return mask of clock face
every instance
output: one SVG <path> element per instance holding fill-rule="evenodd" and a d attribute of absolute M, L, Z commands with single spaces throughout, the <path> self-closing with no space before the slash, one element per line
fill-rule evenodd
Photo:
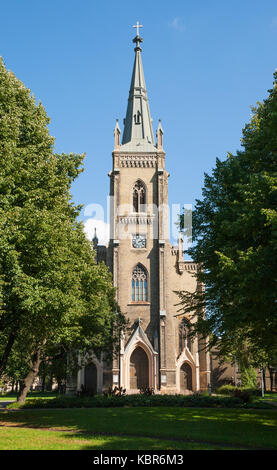
<path fill-rule="evenodd" d="M 146 246 L 146 237 L 145 235 L 141 235 L 135 234 L 132 239 L 132 246 L 135 248 L 145 248 Z"/>

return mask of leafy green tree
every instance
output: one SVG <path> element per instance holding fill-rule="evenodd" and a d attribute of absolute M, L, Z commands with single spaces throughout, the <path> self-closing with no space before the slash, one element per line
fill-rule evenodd
<path fill-rule="evenodd" d="M 41 365 L 39 372 L 39 377 L 42 381 L 42 391 L 44 391 L 48 386 L 51 391 L 52 389 L 54 380 L 58 393 L 65 393 L 65 387 L 67 376 L 67 370 L 68 372 L 67 363 L 67 354 L 61 351 L 60 354 L 56 354 L 54 358 L 49 358 L 48 361 L 44 361 Z"/>
<path fill-rule="evenodd" d="M 224 162 L 217 159 L 215 168 L 210 176 L 206 174 L 202 200 L 198 200 L 193 215 L 193 245 L 187 252 L 200 266 L 197 274 L 198 288 L 196 292 L 180 292 L 182 312 L 193 313 L 195 318 L 194 331 L 211 337 L 210 346 L 216 345 L 221 355 L 226 356 L 245 347 L 253 359 L 253 363 L 270 363 L 272 358 L 276 357 L 277 318 L 276 285 L 277 261 L 277 71 L 274 75 L 274 86 L 269 92 L 269 97 L 252 109 L 253 115 L 249 124 L 243 130 L 242 149 L 234 155 L 230 154 Z"/>
<path fill-rule="evenodd" d="M 19 389 L 20 380 L 27 375 L 28 371 L 28 367 L 26 363 L 24 355 L 21 350 L 17 350 L 13 348 L 9 357 L 9 359 L 5 368 L 5 372 L 3 373 L 1 378 L 7 389 L 11 389 L 12 392 Z"/>
<path fill-rule="evenodd" d="M 24 400 L 41 364 L 55 350 L 66 350 L 93 347 L 94 351 L 108 350 L 119 337 L 117 330 L 124 326 L 124 318 L 117 310 L 111 276 L 105 265 L 96 265 L 91 244 L 85 237 L 82 224 L 77 219 L 81 207 L 73 204 L 69 187 L 82 170 L 83 155 L 69 154 L 54 154 L 54 140 L 49 134 L 48 126 L 49 120 L 41 103 L 37 105 L 29 90 L 10 72 L 5 67 L 1 60 L 0 65 L 0 156 L 1 160 L 0 179 L 0 376 L 4 373 L 12 351 L 21 351 L 28 366 L 28 373 L 22 380 L 20 400 Z"/>

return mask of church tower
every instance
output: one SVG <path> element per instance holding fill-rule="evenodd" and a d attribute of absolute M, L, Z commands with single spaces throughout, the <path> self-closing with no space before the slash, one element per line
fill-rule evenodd
<path fill-rule="evenodd" d="M 129 318 L 132 334 L 122 338 L 120 355 L 113 363 L 111 378 L 111 386 L 121 386 L 131 393 L 145 387 L 149 387 L 169 393 L 206 389 L 209 382 L 209 361 L 207 353 L 199 348 L 201 341 L 190 341 L 177 313 L 178 295 L 173 291 L 195 289 L 195 279 L 192 274 L 198 268 L 194 262 L 184 262 L 181 239 L 177 248 L 170 245 L 168 233 L 168 173 L 165 167 L 165 152 L 163 146 L 163 130 L 160 120 L 157 129 L 155 142 L 142 63 L 142 39 L 139 34 L 139 27 L 137 23 L 137 34 L 133 41 L 135 45 L 135 56 L 123 133 L 122 138 L 118 120 L 114 130 L 113 166 L 110 174 L 110 241 L 107 253 L 107 262 L 113 274 L 113 279 L 117 294 L 117 300 L 122 312 Z"/>
<path fill-rule="evenodd" d="M 141 47 L 142 39 L 139 34 L 139 26 L 137 22 L 137 34 L 133 41 L 135 45 L 135 55 L 123 134 L 117 120 L 114 131 L 114 148 L 112 154 L 113 164 L 110 173 L 110 240 L 108 246 L 99 246 L 96 231 L 93 240 L 98 262 L 105 261 L 112 273 L 118 303 L 122 312 L 128 317 L 130 324 L 130 333 L 122 335 L 119 354 L 110 365 L 90 354 L 86 367 L 79 370 L 77 378 L 67 384 L 69 392 L 83 388 L 99 393 L 110 387 L 120 386 L 126 389 L 128 393 L 137 393 L 144 388 L 153 388 L 156 393 L 190 393 L 200 390 L 206 390 L 210 383 L 210 362 L 205 339 L 199 338 L 191 339 L 188 333 L 192 319 L 187 314 L 185 324 L 178 310 L 179 299 L 177 292 L 182 290 L 193 291 L 198 288 L 195 276 L 198 266 L 193 261 L 184 261 L 182 237 L 177 246 L 172 246 L 169 240 L 168 227 L 168 181 L 169 175 L 165 167 L 165 153 L 163 145 L 163 129 L 160 121 L 154 138 L 148 98 L 141 57 Z"/>

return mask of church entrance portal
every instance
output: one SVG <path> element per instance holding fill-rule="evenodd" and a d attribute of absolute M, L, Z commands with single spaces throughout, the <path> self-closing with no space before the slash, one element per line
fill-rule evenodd
<path fill-rule="evenodd" d="M 95 364 L 91 363 L 92 364 L 88 364 L 85 368 L 85 390 L 91 393 L 96 393 L 97 391 L 97 369 Z"/>
<path fill-rule="evenodd" d="M 149 367 L 147 354 L 145 352 L 141 347 L 137 347 L 133 352 L 130 359 L 130 389 L 140 389 L 144 387 L 149 387 Z"/>
<path fill-rule="evenodd" d="M 183 363 L 180 370 L 180 391 L 183 392 L 186 390 L 188 390 L 192 391 L 192 370 L 189 364 L 185 363 Z"/>

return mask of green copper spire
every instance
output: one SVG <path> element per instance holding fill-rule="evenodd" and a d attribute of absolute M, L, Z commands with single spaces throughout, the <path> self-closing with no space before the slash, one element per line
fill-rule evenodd
<path fill-rule="evenodd" d="M 141 55 L 142 50 L 140 46 L 143 40 L 139 35 L 138 29 L 143 26 L 136 24 L 137 34 L 133 41 L 136 45 L 135 49 L 135 57 L 129 95 L 126 117 L 124 121 L 124 129 L 122 142 L 121 150 L 148 151 L 153 151 L 155 145 L 151 119 L 147 94 L 143 70 Z M 126 146 L 123 150 L 122 146 Z"/>

